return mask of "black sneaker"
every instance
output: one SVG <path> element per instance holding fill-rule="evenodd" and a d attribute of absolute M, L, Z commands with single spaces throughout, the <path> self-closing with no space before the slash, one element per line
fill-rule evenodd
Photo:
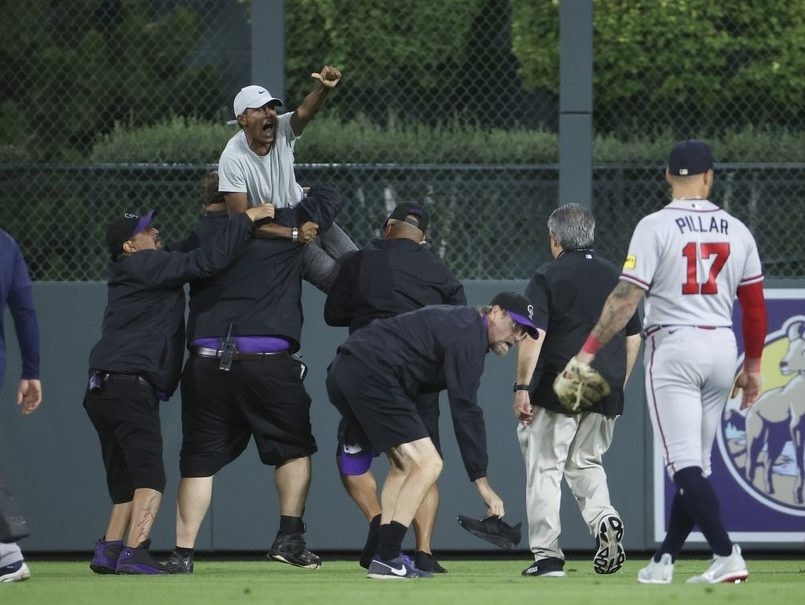
<path fill-rule="evenodd" d="M 118 559 L 120 554 L 124 547 L 124 544 L 122 540 L 107 541 L 99 539 L 96 543 L 94 554 L 89 566 L 92 571 L 98 574 L 115 574 Z"/>
<path fill-rule="evenodd" d="M 183 555 L 173 550 L 165 566 L 166 569 L 169 574 L 192 574 L 194 570 L 194 564 L 192 555 Z"/>
<path fill-rule="evenodd" d="M 116 566 L 116 574 L 150 575 L 167 574 L 165 567 L 151 555 L 148 549 L 150 545 L 150 539 L 139 545 L 137 548 L 125 547 L 121 550 Z"/>
<path fill-rule="evenodd" d="M 439 564 L 439 563 L 435 558 L 432 553 L 427 553 L 423 551 L 416 551 L 414 557 L 414 563 L 416 568 L 422 571 L 433 573 L 447 573 L 447 570 Z"/>
<path fill-rule="evenodd" d="M 556 557 L 548 557 L 536 561 L 529 567 L 522 571 L 522 576 L 537 577 L 564 577 L 565 573 L 563 569 L 564 565 L 564 560 Z"/>
<path fill-rule="evenodd" d="M 608 515 L 600 523 L 596 538 L 596 552 L 593 560 L 595 572 L 599 574 L 611 574 L 620 570 L 625 560 L 625 552 L 621 543 L 624 533 L 624 528 L 621 519 L 614 515 Z"/>
<path fill-rule="evenodd" d="M 308 550 L 302 533 L 296 533 L 294 534 L 278 534 L 268 554 L 269 558 L 295 566 L 307 569 L 318 569 L 321 565 L 321 558 Z"/>

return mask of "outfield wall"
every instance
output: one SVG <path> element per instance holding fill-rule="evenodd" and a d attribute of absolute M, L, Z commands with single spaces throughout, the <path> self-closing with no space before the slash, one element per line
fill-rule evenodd
<path fill-rule="evenodd" d="M 17 498 L 34 533 L 20 544 L 28 553 L 89 551 L 104 531 L 110 509 L 96 435 L 82 408 L 89 349 L 98 340 L 105 299 L 105 284 L 92 282 L 42 282 L 34 285 L 42 340 L 42 377 L 45 399 L 38 412 L 28 417 L 19 416 L 13 399 L 20 363 L 11 319 L 6 310 L 6 338 L 9 354 L 5 385 L 0 393 L 0 473 Z M 324 371 L 347 330 L 327 327 L 322 318 L 324 296 L 306 284 L 303 301 L 306 314 L 302 352 L 310 371 L 305 383 L 313 399 L 312 420 L 319 451 L 313 458 L 313 479 L 305 519 L 308 525 L 308 545 L 314 550 L 360 550 L 367 525 L 340 485 L 334 463 L 336 412 L 326 399 Z M 261 465 L 252 444 L 244 455 L 216 476 L 212 509 L 202 528 L 197 546 L 198 550 L 228 551 L 266 551 L 278 526 L 278 510 L 272 470 Z M 625 545 L 628 551 L 653 549 L 651 431 L 644 404 L 642 367 L 639 362 L 627 390 L 626 414 L 617 424 L 614 444 L 605 459 L 613 502 L 626 523 Z M 527 549 L 523 464 L 517 443 L 511 405 L 516 353 L 501 359 L 489 354 L 479 394 L 487 422 L 491 483 L 505 501 L 508 522 L 524 522 L 522 549 Z M 452 431 L 447 404 L 443 402 L 442 437 L 446 464 L 439 483 L 442 499 L 433 543 L 435 551 L 484 551 L 488 545 L 458 528 L 456 514 L 483 516 L 485 508 L 465 474 Z M 181 439 L 179 395 L 161 406 L 168 485 L 152 537 L 155 550 L 169 550 L 174 544 L 175 491 L 178 481 L 178 455 Z M 570 494 L 565 491 L 562 512 L 563 530 L 562 545 L 567 551 L 590 550 L 593 544 Z M 500 290 L 524 291 L 525 281 L 490 282 L 466 282 L 469 305 L 485 304 Z M 381 475 L 387 464 L 381 458 L 374 464 Z M 802 548 L 802 543 L 780 545 L 784 549 Z M 405 546 L 413 546 L 412 531 Z"/>

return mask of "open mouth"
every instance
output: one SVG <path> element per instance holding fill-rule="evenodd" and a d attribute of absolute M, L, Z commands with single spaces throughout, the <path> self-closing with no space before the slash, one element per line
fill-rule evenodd
<path fill-rule="evenodd" d="M 264 133 L 272 133 L 274 129 L 274 125 L 273 121 L 268 121 L 264 123 L 262 128 Z"/>

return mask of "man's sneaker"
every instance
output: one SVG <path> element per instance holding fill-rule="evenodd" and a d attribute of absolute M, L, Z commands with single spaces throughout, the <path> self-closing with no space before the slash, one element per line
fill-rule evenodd
<path fill-rule="evenodd" d="M 112 574 L 116 573 L 117 562 L 124 545 L 122 540 L 105 541 L 100 538 L 96 543 L 94 554 L 89 566 L 92 571 L 99 574 Z"/>
<path fill-rule="evenodd" d="M 747 579 L 749 574 L 746 564 L 742 556 L 740 545 L 733 545 L 731 554 L 726 556 L 721 556 L 715 555 L 710 566 L 703 574 L 689 578 L 686 583 L 704 583 L 711 584 L 727 582 L 739 583 Z"/>
<path fill-rule="evenodd" d="M 117 561 L 116 570 L 116 574 L 150 575 L 167 574 L 165 567 L 151 555 L 148 549 L 150 545 L 150 539 L 142 543 L 137 548 L 127 547 L 123 548 Z"/>
<path fill-rule="evenodd" d="M 658 563 L 652 558 L 647 566 L 639 570 L 637 578 L 639 583 L 646 584 L 669 584 L 672 582 L 674 566 L 671 554 L 667 553 L 663 553 Z"/>
<path fill-rule="evenodd" d="M 414 555 L 414 565 L 418 570 L 433 573 L 447 573 L 447 570 L 439 564 L 439 563 L 435 558 L 432 553 L 427 553 L 423 551 L 417 551 Z"/>
<path fill-rule="evenodd" d="M 624 532 L 623 524 L 620 518 L 614 515 L 608 515 L 600 522 L 596 538 L 597 549 L 593 560 L 595 572 L 601 574 L 611 574 L 620 570 L 625 560 L 625 553 L 621 543 Z"/>
<path fill-rule="evenodd" d="M 167 573 L 172 574 L 192 574 L 194 569 L 194 564 L 192 555 L 183 555 L 173 550 L 165 566 Z"/>
<path fill-rule="evenodd" d="M 537 577 L 564 577 L 565 573 L 563 570 L 564 564 L 564 560 L 556 557 L 548 557 L 536 561 L 530 566 L 522 571 L 522 576 Z"/>
<path fill-rule="evenodd" d="M 379 558 L 374 558 L 369 565 L 367 577 L 372 579 L 393 580 L 401 580 L 419 578 L 429 578 L 433 575 L 429 572 L 418 569 L 407 555 L 402 555 L 389 561 L 385 561 Z"/>
<path fill-rule="evenodd" d="M 278 534 L 268 554 L 269 558 L 295 566 L 307 569 L 318 569 L 321 565 L 321 558 L 308 550 L 302 533 L 295 533 L 293 534 Z"/>
<path fill-rule="evenodd" d="M 0 568 L 0 583 L 25 581 L 31 577 L 30 571 L 27 565 L 23 560 L 20 560 Z"/>

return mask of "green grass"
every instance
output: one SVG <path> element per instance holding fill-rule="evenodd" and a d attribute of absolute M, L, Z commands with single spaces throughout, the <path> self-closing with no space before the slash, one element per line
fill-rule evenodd
<path fill-rule="evenodd" d="M 674 583 L 669 586 L 642 586 L 635 581 L 637 570 L 645 563 L 641 560 L 628 561 L 621 572 L 610 576 L 596 576 L 588 560 L 569 560 L 566 566 L 567 576 L 559 579 L 522 577 L 519 572 L 529 564 L 528 560 L 442 560 L 450 573 L 429 579 L 402 581 L 375 581 L 366 579 L 364 571 L 351 561 L 328 561 L 317 571 L 300 570 L 279 563 L 263 561 L 197 561 L 195 572 L 192 576 L 99 576 L 92 573 L 85 562 L 28 561 L 33 575 L 30 581 L 0 585 L 0 602 L 4 605 L 184 605 L 228 605 L 251 604 L 274 605 L 511 605 L 522 603 L 533 605 L 622 605 L 626 603 L 656 605 L 740 604 L 783 605 L 799 602 L 805 592 L 805 560 L 757 560 L 747 557 L 751 575 L 748 582 L 738 585 L 685 585 L 685 578 L 705 570 L 707 561 L 687 557 L 676 564 Z"/>

